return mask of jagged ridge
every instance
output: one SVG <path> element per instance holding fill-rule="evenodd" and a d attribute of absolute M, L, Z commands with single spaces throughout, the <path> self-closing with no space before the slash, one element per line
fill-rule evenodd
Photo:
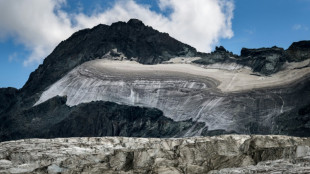
<path fill-rule="evenodd" d="M 184 56 L 195 56 L 197 52 L 193 47 L 182 43 L 171 37 L 166 33 L 162 33 L 148 26 L 146 26 L 140 21 L 136 19 L 132 19 L 127 22 L 118 22 L 114 23 L 110 26 L 101 24 L 91 29 L 85 29 L 75 33 L 65 41 L 61 42 L 49 56 L 44 60 L 43 64 L 39 66 L 37 70 L 32 73 L 22 90 L 22 92 L 29 96 L 46 88 L 75 67 L 87 61 L 100 58 L 111 50 L 116 48 L 118 51 L 123 53 L 129 59 L 135 58 L 139 63 L 146 64 L 153 64 L 160 63 L 173 57 Z"/>

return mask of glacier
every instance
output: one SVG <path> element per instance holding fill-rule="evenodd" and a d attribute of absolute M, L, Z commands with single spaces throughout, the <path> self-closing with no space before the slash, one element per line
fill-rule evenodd
<path fill-rule="evenodd" d="M 269 77 L 252 75 L 249 68 L 236 66 L 231 64 L 201 67 L 190 63 L 174 63 L 154 65 L 142 65 L 136 62 L 130 61 L 122 61 L 100 60 L 101 59 L 87 62 L 79 66 L 74 69 L 43 92 L 40 98 L 34 105 L 40 104 L 56 96 L 67 96 L 67 106 L 74 106 L 83 103 L 88 103 L 94 101 L 109 101 L 121 104 L 157 108 L 163 111 L 164 115 L 176 121 L 182 121 L 191 119 L 195 122 L 205 122 L 205 128 L 209 130 L 218 130 L 235 131 L 245 133 L 251 133 L 250 127 L 254 127 L 253 123 L 257 124 L 267 130 L 258 130 L 268 133 L 273 129 L 274 123 L 273 118 L 282 113 L 291 110 L 290 102 L 285 102 L 286 94 L 278 90 L 268 93 L 258 90 L 261 89 L 270 88 L 291 83 L 307 75 L 310 71 L 309 67 L 304 69 L 295 69 L 303 63 L 295 64 L 287 64 L 288 69 Z M 194 136 L 190 131 L 186 136 Z"/>

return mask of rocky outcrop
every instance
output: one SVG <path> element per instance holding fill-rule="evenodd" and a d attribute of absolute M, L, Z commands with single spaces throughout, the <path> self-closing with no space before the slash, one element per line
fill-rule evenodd
<path fill-rule="evenodd" d="M 243 64 L 249 67 L 251 67 L 254 72 L 258 72 L 265 75 L 269 75 L 279 71 L 283 64 L 286 62 L 287 58 L 284 49 L 276 47 L 272 47 L 273 48 L 248 49 L 244 48 L 241 50 L 241 54 L 239 60 L 237 61 L 239 64 Z"/>
<path fill-rule="evenodd" d="M 288 54 L 289 55 L 288 60 L 291 61 L 302 61 L 310 58 L 310 41 L 301 41 L 297 42 L 294 42 L 286 51 Z"/>
<path fill-rule="evenodd" d="M 206 65 L 217 63 L 235 63 L 244 66 L 250 67 L 253 72 L 257 72 L 264 75 L 270 75 L 275 73 L 279 71 L 287 60 L 287 55 L 284 49 L 276 47 L 268 48 L 251 49 L 243 48 L 241 51 L 241 55 L 239 56 L 227 51 L 224 47 L 216 47 L 215 51 L 209 54 L 206 54 L 200 59 L 193 62 L 196 63 Z"/>
<path fill-rule="evenodd" d="M 300 138 L 281 136 L 270 136 L 226 135 L 227 136 L 186 138 L 178 139 L 155 139 L 135 138 L 113 137 L 93 138 L 41 139 L 28 139 L 16 141 L 4 142 L 0 143 L 0 173 L 109 173 L 165 173 L 174 174 L 225 173 L 225 168 L 241 167 L 246 168 L 255 168 L 260 169 L 262 164 L 270 164 L 262 170 L 255 170 L 262 172 L 273 168 L 273 172 L 281 172 L 280 165 L 269 166 L 272 164 L 277 164 L 279 160 L 286 161 L 295 161 L 294 169 L 290 168 L 291 171 L 301 171 L 305 172 L 309 171 L 310 143 L 310 138 Z M 219 173 L 213 170 L 221 170 Z M 252 165 L 252 167 L 246 167 Z"/>
<path fill-rule="evenodd" d="M 253 49 L 243 48 L 241 51 L 241 55 L 239 56 L 227 51 L 224 47 L 220 46 L 221 47 L 216 47 L 215 51 L 208 54 L 200 53 L 201 59 L 194 61 L 196 63 L 206 65 L 217 63 L 236 63 L 245 66 L 249 67 L 255 72 L 257 72 L 263 75 L 270 75 L 275 73 L 279 71 L 283 68 L 284 63 L 288 61 L 291 62 L 298 62 L 306 60 L 310 58 L 310 41 L 298 41 L 300 42 L 295 42 L 286 50 L 275 46 L 270 48 L 263 48 Z"/>
<path fill-rule="evenodd" d="M 234 58 L 239 56 L 238 55 L 234 55 L 233 53 L 228 51 L 222 46 L 218 47 L 216 47 L 214 51 L 210 53 L 200 53 L 201 59 L 200 59 L 193 61 L 194 63 L 206 65 L 217 63 L 230 63 L 235 62 Z"/>
<path fill-rule="evenodd" d="M 27 138 L 45 138 L 68 137 L 120 136 L 135 137 L 179 137 L 190 130 L 196 132 L 203 128 L 204 124 L 200 123 L 201 124 L 194 123 L 190 120 L 180 122 L 176 122 L 164 116 L 162 112 L 158 109 L 135 107 L 133 106 L 119 105 L 115 103 L 100 101 L 81 104 L 74 107 L 66 106 L 66 97 L 55 97 L 38 106 L 25 110 L 13 116 L 9 114 L 5 114 L 1 119 L 0 128 L 0 142 L 3 141 L 13 140 Z"/>

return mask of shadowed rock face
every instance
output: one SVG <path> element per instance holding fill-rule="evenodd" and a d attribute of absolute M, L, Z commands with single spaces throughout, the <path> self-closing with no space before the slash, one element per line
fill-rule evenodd
<path fill-rule="evenodd" d="M 207 137 L 202 137 L 175 139 L 159 139 L 133 138 L 117 137 L 91 138 L 41 139 L 30 139 L 17 141 L 13 141 L 0 143 L 0 173 L 106 173 L 149 173 L 153 174 L 157 173 L 182 174 L 219 173 L 225 173 L 225 168 L 241 167 L 253 170 L 239 170 L 243 173 L 250 173 L 250 171 L 266 172 L 270 171 L 277 172 L 283 171 L 283 166 L 285 167 L 285 161 L 290 161 L 295 165 L 287 165 L 287 170 L 308 173 L 310 168 L 310 138 L 298 138 L 283 136 L 261 136 L 231 135 L 229 136 Z M 262 163 L 270 164 L 262 168 Z M 280 161 L 284 161 L 284 165 L 281 165 Z M 211 170 L 221 170 L 220 172 Z"/>
<path fill-rule="evenodd" d="M 0 88 L 0 115 L 2 112 L 6 112 L 6 108 L 7 110 L 9 106 L 10 107 L 11 104 L 15 102 L 18 94 L 18 90 L 14 88 Z"/>
<path fill-rule="evenodd" d="M 162 112 L 156 109 L 136 107 L 121 105 L 114 103 L 101 101 L 82 104 L 72 107 L 66 106 L 66 97 L 55 97 L 35 107 L 24 110 L 19 113 L 13 112 L 17 115 L 12 116 L 10 113 L 2 115 L 0 127 L 0 141 L 4 141 L 35 137 L 40 138 L 70 137 L 113 136 L 142 137 L 179 137 L 193 127 L 194 123 L 190 121 L 176 122 L 164 116 Z M 204 127 L 204 124 L 195 124 L 195 132 Z"/>
<path fill-rule="evenodd" d="M 294 42 L 287 50 L 287 52 L 289 56 L 289 61 L 302 61 L 310 58 L 310 41 L 301 41 L 299 42 Z"/>

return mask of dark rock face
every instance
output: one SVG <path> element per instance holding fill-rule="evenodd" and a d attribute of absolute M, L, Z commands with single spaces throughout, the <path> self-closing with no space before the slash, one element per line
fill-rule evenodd
<path fill-rule="evenodd" d="M 268 48 L 251 49 L 243 48 L 241 51 L 241 55 L 239 56 L 227 51 L 224 47 L 220 46 L 221 47 L 216 47 L 215 51 L 209 54 L 201 54 L 202 58 L 193 62 L 196 63 L 206 65 L 216 63 L 235 63 L 246 66 L 251 67 L 253 71 L 265 75 L 269 75 L 278 72 L 281 68 L 284 63 L 287 59 L 287 55 L 284 49 L 276 47 Z"/>
<path fill-rule="evenodd" d="M 10 105 L 16 101 L 16 97 L 18 93 L 18 90 L 14 88 L 0 88 L 0 114 L 6 110 L 6 109 L 10 107 Z"/>
<path fill-rule="evenodd" d="M 13 116 L 9 114 L 6 114 L 1 117 L 0 130 L 0 141 L 14 140 L 28 138 L 44 138 L 67 137 L 85 137 L 116 136 L 139 137 L 176 137 L 191 128 L 194 123 L 190 121 L 176 122 L 164 116 L 160 110 L 149 108 L 145 108 L 122 105 L 119 105 L 115 103 L 99 101 L 83 104 L 73 107 L 66 106 L 66 97 L 55 97 L 40 105 L 20 112 Z M 197 125 L 197 129 L 202 128 L 203 124 L 202 123 Z"/>
<path fill-rule="evenodd" d="M 216 63 L 232 63 L 232 62 L 246 66 L 251 67 L 253 71 L 265 75 L 270 75 L 277 72 L 281 69 L 283 65 L 286 61 L 291 62 L 299 62 L 310 58 L 310 41 L 301 41 L 299 42 L 295 42 L 286 50 L 275 46 L 270 48 L 262 48 L 254 49 L 242 48 L 240 56 L 232 54 L 232 53 L 227 51 L 224 47 L 220 46 L 221 47 L 216 47 L 215 51 L 209 54 L 202 53 L 198 54 L 203 58 L 193 62 L 205 65 Z"/>
<path fill-rule="evenodd" d="M 107 53 L 111 50 L 116 48 L 118 51 L 123 53 L 128 59 L 135 58 L 139 63 L 146 64 L 156 64 L 174 57 L 181 56 L 194 56 L 197 54 L 196 49 L 188 45 L 182 43 L 171 37 L 166 33 L 162 33 L 148 26 L 146 26 L 140 21 L 136 19 L 130 19 L 127 23 L 123 22 L 114 23 L 110 26 L 104 25 L 101 24 L 91 29 L 86 29 L 76 32 L 68 39 L 60 43 L 50 55 L 44 60 L 43 64 L 38 67 L 38 69 L 31 74 L 28 81 L 22 89 L 23 94 L 27 96 L 33 95 L 36 92 L 43 90 L 53 83 L 72 69 L 77 66 L 87 61 L 103 57 Z"/>
<path fill-rule="evenodd" d="M 309 101 L 307 105 L 299 106 L 288 112 L 286 112 L 280 115 L 275 119 L 276 123 L 278 126 L 277 130 L 274 132 L 281 134 L 288 134 L 294 136 L 305 135 L 310 136 L 310 104 Z"/>
<path fill-rule="evenodd" d="M 53 126 L 49 134 L 53 137 L 80 137 L 89 136 L 87 137 L 96 136 L 115 136 L 138 137 L 171 137 L 176 136 L 176 137 L 184 131 L 189 129 L 193 124 L 191 121 L 181 122 L 175 122 L 168 118 L 163 116 L 163 114 L 160 110 L 149 108 L 132 107 L 108 102 L 94 102 L 96 103 L 84 104 L 72 110 L 66 119 Z"/>
<path fill-rule="evenodd" d="M 254 72 L 258 72 L 265 75 L 269 75 L 279 71 L 282 66 L 287 59 L 284 49 L 276 47 L 271 47 L 273 48 L 269 48 L 251 49 L 243 48 L 241 51 L 241 55 L 238 61 L 239 64 L 243 64 L 252 68 Z"/>
<path fill-rule="evenodd" d="M 288 60 L 291 61 L 302 61 L 310 58 L 310 41 L 302 41 L 298 42 L 294 42 L 286 51 L 288 54 L 289 55 Z"/>
<path fill-rule="evenodd" d="M 213 52 L 209 54 L 204 53 L 200 53 L 200 55 L 198 55 L 202 57 L 202 59 L 197 59 L 199 60 L 194 61 L 194 63 L 203 64 L 205 65 L 217 63 L 229 63 L 234 62 L 234 57 L 237 57 L 237 55 L 235 55 L 231 52 L 228 51 L 222 46 L 218 47 L 216 47 L 214 52 Z"/>

